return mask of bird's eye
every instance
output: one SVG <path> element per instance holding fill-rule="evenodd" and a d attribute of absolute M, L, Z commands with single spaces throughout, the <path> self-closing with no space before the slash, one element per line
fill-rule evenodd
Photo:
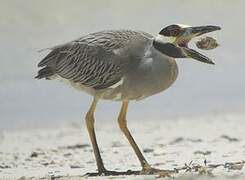
<path fill-rule="evenodd" d="M 178 36 L 180 32 L 180 30 L 178 29 L 174 29 L 170 31 L 170 35 L 174 37 Z"/>
<path fill-rule="evenodd" d="M 168 26 L 161 30 L 159 33 L 161 35 L 169 37 L 170 36 L 174 37 L 178 36 L 181 32 L 181 27 L 180 27 L 177 25 L 171 25 L 169 26 Z"/>

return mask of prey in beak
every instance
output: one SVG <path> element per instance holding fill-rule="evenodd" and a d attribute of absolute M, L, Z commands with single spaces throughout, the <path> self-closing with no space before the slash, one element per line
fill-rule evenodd
<path fill-rule="evenodd" d="M 218 26 L 206 25 L 208 26 L 200 26 L 194 27 L 183 25 L 177 24 L 176 24 L 168 26 L 160 31 L 158 37 L 154 40 L 155 42 L 153 43 L 154 47 L 163 53 L 171 57 L 178 58 L 192 58 L 199 61 L 210 64 L 214 64 L 214 62 L 209 58 L 193 49 L 189 48 L 188 45 L 192 38 L 200 36 L 207 33 L 219 30 L 221 30 L 222 29 Z M 171 39 L 167 43 L 166 38 L 167 38 Z M 165 37 L 164 41 L 162 38 Z"/>

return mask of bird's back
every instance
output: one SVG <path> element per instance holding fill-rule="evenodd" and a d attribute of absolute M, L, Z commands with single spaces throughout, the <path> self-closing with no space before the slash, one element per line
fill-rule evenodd
<path fill-rule="evenodd" d="M 51 48 L 51 52 L 38 64 L 39 67 L 43 67 L 38 73 L 37 78 L 44 78 L 49 79 L 56 75 L 75 83 L 81 83 L 82 85 L 96 89 L 101 89 L 106 88 L 116 83 L 120 80 L 130 63 L 135 63 L 133 62 L 129 62 L 136 59 L 131 56 L 140 57 L 144 51 L 145 45 L 150 42 L 153 37 L 149 34 L 140 31 L 126 30 L 112 30 L 110 31 L 103 31 L 90 34 L 68 43 Z"/>
<path fill-rule="evenodd" d="M 141 99 L 160 92 L 169 87 L 175 80 L 177 76 L 177 66 L 174 59 L 163 54 L 152 46 L 154 37 L 147 33 L 141 31 L 125 30 L 117 30 L 115 31 L 103 31 L 87 35 L 76 40 L 62 45 L 51 48 L 51 52 L 38 64 L 39 67 L 43 67 L 38 73 L 37 78 L 43 78 L 50 79 L 54 77 L 58 77 L 69 82 L 73 87 L 86 92 L 91 95 L 101 97 L 99 98 L 114 100 L 126 100 Z"/>

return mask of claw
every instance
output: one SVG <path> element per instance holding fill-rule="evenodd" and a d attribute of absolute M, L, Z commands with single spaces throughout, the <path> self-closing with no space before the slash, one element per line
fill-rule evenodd
<path fill-rule="evenodd" d="M 156 177 L 171 177 L 172 174 L 176 172 L 175 171 L 169 170 L 164 170 L 152 168 L 145 168 L 147 169 L 143 169 L 140 173 L 142 175 L 159 175 Z"/>
<path fill-rule="evenodd" d="M 100 172 L 87 173 L 84 175 L 83 176 L 83 177 L 87 177 L 102 176 L 113 176 L 128 175 L 139 175 L 140 173 L 140 171 L 134 171 L 130 170 L 126 171 L 114 171 L 104 170 Z"/>

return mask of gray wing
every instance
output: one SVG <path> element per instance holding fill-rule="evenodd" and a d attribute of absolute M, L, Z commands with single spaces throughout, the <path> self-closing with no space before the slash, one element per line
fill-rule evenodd
<path fill-rule="evenodd" d="M 122 31 L 105 31 L 88 35 L 72 42 L 67 44 L 55 47 L 38 65 L 40 67 L 45 67 L 39 71 L 37 78 L 47 78 L 57 73 L 60 76 L 73 82 L 78 82 L 86 86 L 95 88 L 96 89 L 101 89 L 109 87 L 114 84 L 118 82 L 122 77 L 125 70 L 130 60 L 130 53 L 124 55 L 125 51 L 127 51 L 131 44 L 134 44 L 139 41 L 147 41 L 147 38 L 142 35 L 138 32 L 127 30 Z M 142 42 L 138 44 L 142 46 Z"/>

